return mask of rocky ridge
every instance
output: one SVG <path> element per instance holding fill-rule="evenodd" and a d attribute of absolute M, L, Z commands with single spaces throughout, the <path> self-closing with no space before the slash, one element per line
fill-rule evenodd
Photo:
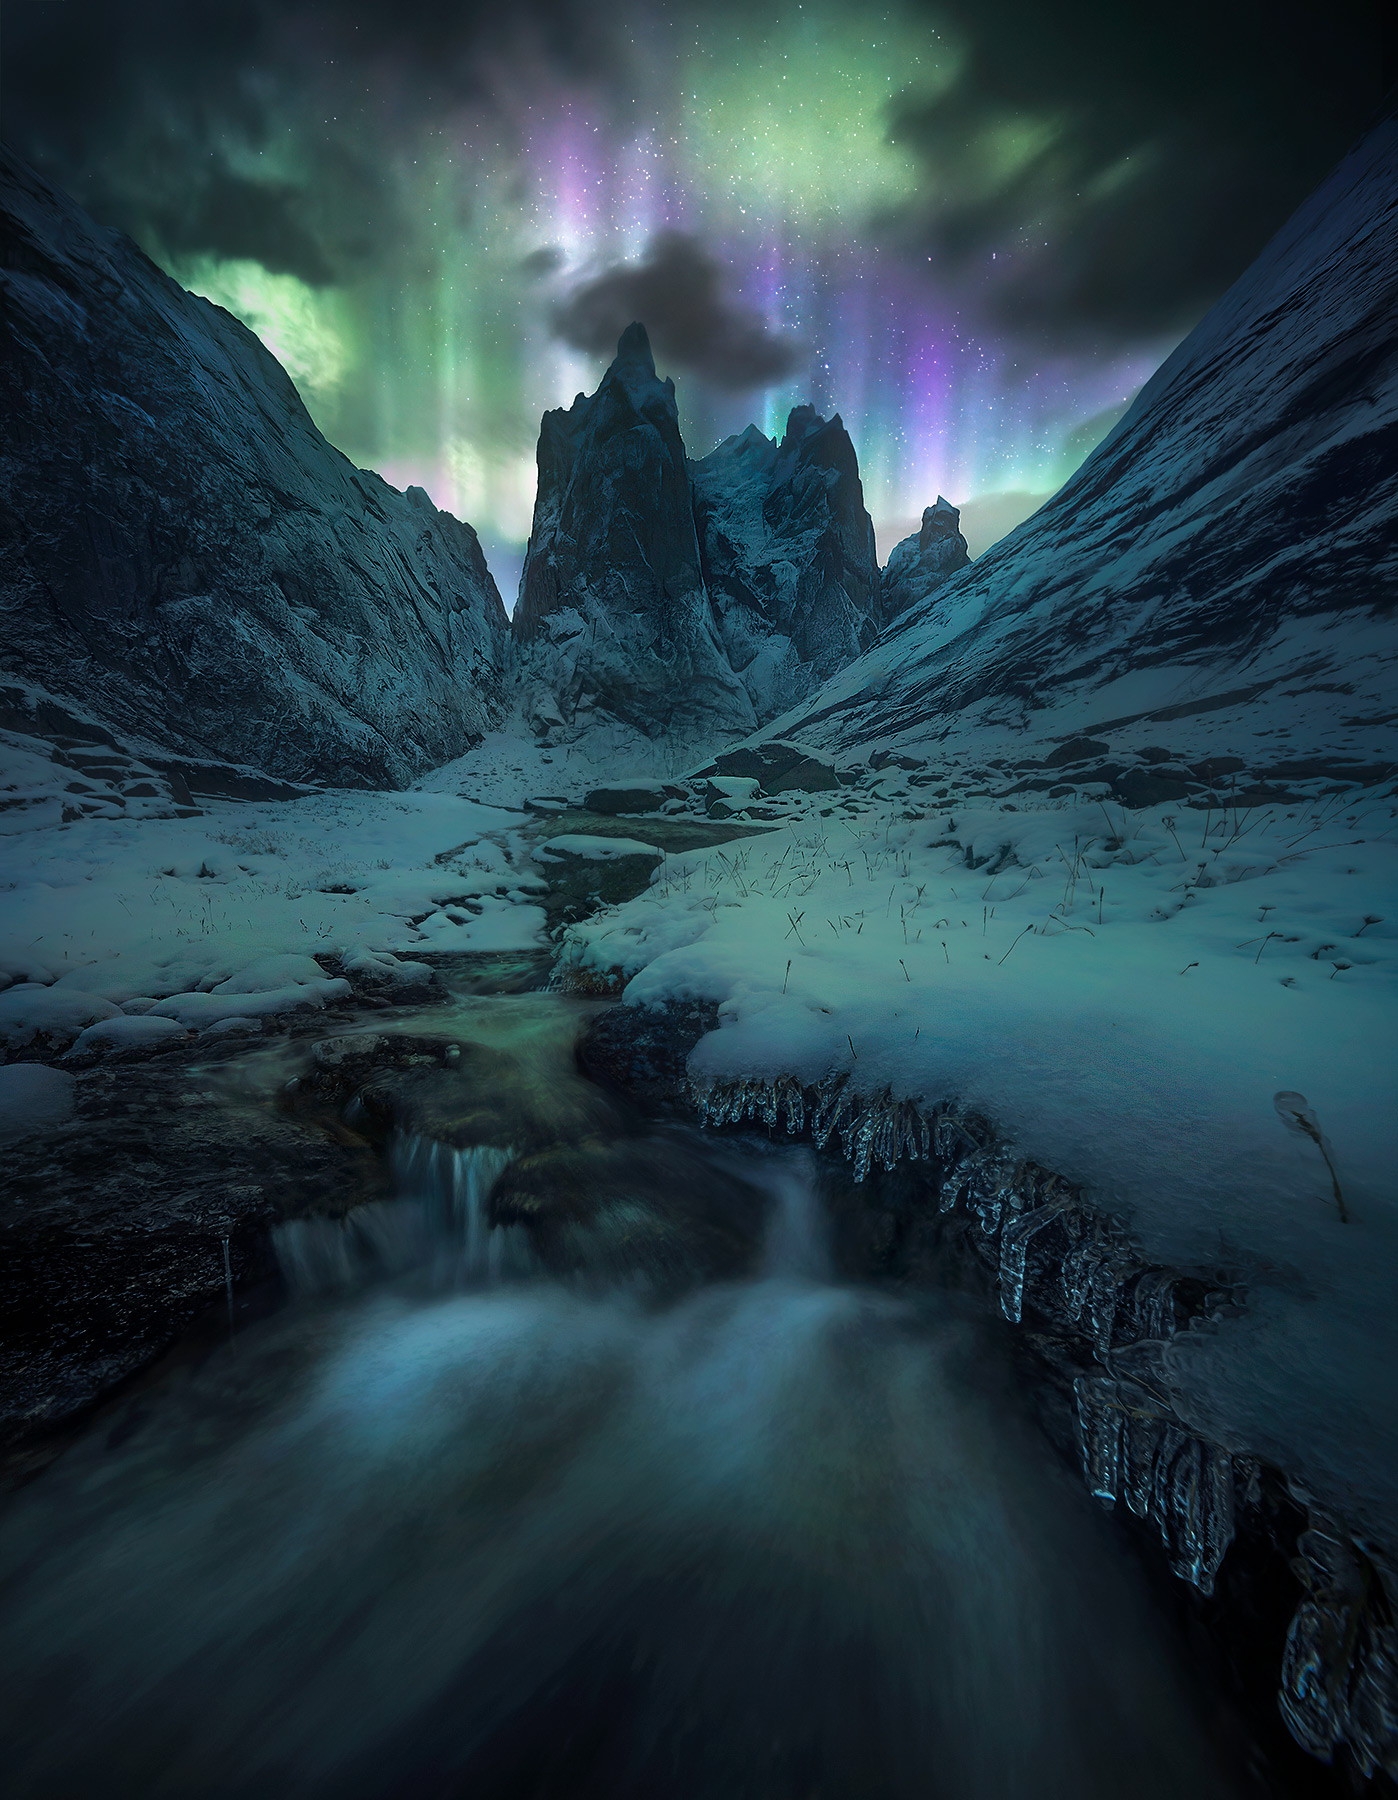
<path fill-rule="evenodd" d="M 538 448 L 538 492 L 513 629 L 523 652 L 524 707 L 542 731 L 556 725 L 582 729 L 602 714 L 647 737 L 683 741 L 745 734 L 757 723 L 751 702 L 724 653 L 702 574 L 686 464 L 672 382 L 658 380 L 644 327 L 629 326 L 596 393 L 543 416 Z"/>
<path fill-rule="evenodd" d="M 391 787 L 462 752 L 500 717 L 509 624 L 473 529 L 436 508 L 420 488 L 401 494 L 336 451 L 317 431 L 285 371 L 252 333 L 223 310 L 181 289 L 122 235 L 103 229 L 9 153 L 0 150 L 0 282 L 5 316 L 0 401 L 7 422 L 0 465 L 0 669 L 140 743 L 183 758 L 248 765 L 282 780 Z"/>
<path fill-rule="evenodd" d="M 647 740 L 703 749 L 750 732 L 807 696 L 875 642 L 884 612 L 873 527 L 865 505 L 854 447 L 838 415 L 827 421 L 810 406 L 793 408 L 780 443 L 751 426 L 698 461 L 686 461 L 672 382 L 658 379 L 643 324 L 624 332 L 616 357 L 593 396 L 579 395 L 571 409 L 544 414 L 538 446 L 539 490 L 513 630 L 522 652 L 518 674 L 521 710 L 540 736 L 569 737 L 617 725 Z M 939 572 L 933 555 L 920 564 L 920 592 L 930 591 Z"/>
<path fill-rule="evenodd" d="M 880 622 L 879 576 L 873 526 L 865 506 L 854 448 L 838 414 L 827 422 L 810 405 L 792 409 L 782 441 L 774 443 L 753 425 L 689 466 L 704 575 L 728 657 L 750 695 L 759 721 L 770 720 L 805 696 L 874 643 Z"/>
<path fill-rule="evenodd" d="M 1398 575 L 1398 122 L 1391 114 L 1349 156 L 1146 385 L 1121 421 L 1048 505 L 928 598 L 910 602 L 875 647 L 777 725 L 780 732 L 848 753 L 873 746 L 931 748 L 948 762 L 1025 756 L 1088 735 L 1150 746 L 1166 726 L 1190 761 L 1223 754 L 1276 763 L 1325 756 L 1382 757 L 1398 703 L 1391 615 Z"/>

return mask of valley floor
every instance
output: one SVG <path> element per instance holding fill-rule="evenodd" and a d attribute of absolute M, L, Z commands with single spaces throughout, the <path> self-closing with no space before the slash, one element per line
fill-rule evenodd
<path fill-rule="evenodd" d="M 953 1097 L 993 1118 L 1015 1150 L 1083 1185 L 1095 1207 L 1121 1217 L 1146 1255 L 1246 1291 L 1238 1315 L 1178 1334 L 1168 1349 L 1168 1379 L 1179 1416 L 1213 1440 L 1269 1459 L 1379 1545 L 1398 1542 L 1398 1429 L 1388 1392 L 1398 1344 L 1390 1281 L 1398 1238 L 1391 1170 L 1397 1165 L 1398 861 L 1391 804 L 1337 793 L 1253 810 L 1124 809 L 1108 799 L 929 795 L 927 778 L 893 766 L 833 792 L 791 795 L 755 806 L 746 837 L 710 849 L 669 855 L 644 893 L 566 930 L 559 975 L 645 1006 L 677 999 L 717 1003 L 719 1023 L 690 1061 L 696 1087 L 789 1075 L 811 1084 L 842 1073 L 860 1093 L 933 1105 Z M 421 977 L 424 952 L 521 949 L 546 943 L 540 814 L 519 810 L 531 794 L 578 800 L 596 772 L 527 743 L 499 742 L 402 794 L 327 792 L 278 803 L 205 802 L 197 817 L 92 817 L 0 835 L 0 1130 L 21 1135 L 102 1055 L 135 1055 L 181 1038 L 260 1034 L 264 1020 L 334 1003 L 366 976 L 388 993 Z M 702 817 L 702 782 L 668 816 Z M 1317 1120 L 1324 1150 L 1297 1121 Z"/>

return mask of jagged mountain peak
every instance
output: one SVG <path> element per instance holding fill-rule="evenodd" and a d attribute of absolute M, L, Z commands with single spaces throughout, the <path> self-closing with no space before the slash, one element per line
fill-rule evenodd
<path fill-rule="evenodd" d="M 959 510 L 939 494 L 935 503 L 924 509 L 919 531 L 902 540 L 891 553 L 881 581 L 883 623 L 895 619 L 929 596 L 970 563 L 968 547 L 959 529 Z"/>
<path fill-rule="evenodd" d="M 667 734 L 688 743 L 752 729 L 753 710 L 720 645 L 702 574 L 687 464 L 672 383 L 658 378 L 644 325 L 629 325 L 595 393 L 543 416 L 538 447 L 539 483 L 513 631 L 525 649 L 526 704 L 540 732 L 573 732 L 607 721 L 651 739 Z"/>
<path fill-rule="evenodd" d="M 810 404 L 803 404 L 790 410 L 784 435 L 777 452 L 774 482 L 786 481 L 798 467 L 812 467 L 827 470 L 849 483 L 851 500 L 857 496 L 857 508 L 863 510 L 863 495 L 855 449 L 838 412 L 827 419 Z"/>
<path fill-rule="evenodd" d="M 673 420 L 678 432 L 678 417 L 673 380 L 658 377 L 648 335 L 644 324 L 638 321 L 629 325 L 619 337 L 616 354 L 599 385 L 598 396 L 608 392 L 622 392 L 639 413 L 657 411 Z M 580 395 L 575 403 L 586 402 L 588 397 Z"/>
<path fill-rule="evenodd" d="M 642 322 L 634 321 L 625 328 L 619 338 L 615 358 L 608 373 L 616 373 L 620 366 L 635 367 L 651 378 L 656 378 L 656 369 L 647 330 Z"/>
<path fill-rule="evenodd" d="M 751 425 L 690 467 L 705 580 L 730 662 L 739 673 L 761 719 L 784 710 L 868 646 L 878 631 L 878 575 L 873 528 L 865 507 L 855 451 L 838 415 L 828 421 L 809 403 L 792 409 L 780 445 Z"/>

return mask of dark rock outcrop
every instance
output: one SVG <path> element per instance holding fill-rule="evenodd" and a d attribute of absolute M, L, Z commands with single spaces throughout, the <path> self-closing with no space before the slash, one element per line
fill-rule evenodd
<path fill-rule="evenodd" d="M 770 795 L 794 791 L 825 792 L 850 784 L 855 777 L 840 773 L 832 764 L 802 746 L 778 740 L 771 740 L 752 746 L 742 746 L 722 753 L 697 773 L 697 779 L 716 776 L 755 779 L 760 783 L 763 792 Z"/>
<path fill-rule="evenodd" d="M 227 1282 L 255 1282 L 273 1275 L 268 1231 L 283 1219 L 316 1212 L 340 1213 L 388 1193 L 387 1171 L 362 1138 L 336 1123 L 332 1132 L 286 1116 L 265 1101 L 227 1090 L 216 1065 L 239 1054 L 202 1042 L 193 1050 L 183 1044 L 139 1062 L 114 1057 L 78 1074 L 76 1118 L 5 1148 L 6 1204 L 0 1223 L 0 1317 L 0 1453 L 40 1438 L 82 1414 L 123 1380 L 155 1360 L 202 1314 L 223 1301 Z M 191 1082 L 190 1060 L 197 1054 L 201 1077 Z"/>
<path fill-rule="evenodd" d="M 596 1136 L 523 1154 L 505 1170 L 492 1192 L 489 1205 L 492 1225 L 523 1227 L 543 1266 L 559 1276 L 581 1271 L 607 1281 L 642 1282 L 658 1291 L 677 1291 L 704 1280 L 732 1278 L 752 1270 L 770 1204 L 764 1193 L 739 1177 L 687 1136 L 606 1140 Z"/>
<path fill-rule="evenodd" d="M 539 488 L 513 628 L 524 649 L 524 680 L 547 697 L 534 713 L 539 729 L 584 726 L 601 714 L 644 735 L 692 741 L 745 734 L 756 723 L 751 701 L 728 663 L 705 587 L 672 381 L 658 379 L 644 327 L 635 323 L 621 336 L 616 357 L 593 396 L 579 395 L 571 408 L 544 414 L 538 448 Z"/>
<path fill-rule="evenodd" d="M 437 509 L 420 489 L 401 494 L 341 456 L 317 431 L 286 373 L 252 333 L 221 309 L 182 290 L 122 235 L 103 229 L 8 153 L 0 151 L 0 290 L 5 298 L 0 393 L 0 669 L 77 704 L 146 749 L 253 766 L 281 779 L 392 786 L 463 751 L 497 720 L 508 623 L 473 529 Z"/>
<path fill-rule="evenodd" d="M 792 410 L 780 445 L 752 426 L 690 466 L 703 572 L 728 657 L 750 695 L 759 721 L 771 719 L 795 704 L 873 643 L 880 621 L 879 576 L 873 526 L 865 506 L 854 448 L 838 414 L 828 422 L 807 405 Z"/>
<path fill-rule="evenodd" d="M 968 546 L 959 528 L 959 510 L 939 495 L 935 504 L 924 509 L 920 530 L 901 541 L 894 549 L 883 572 L 881 583 L 881 618 L 886 624 L 942 587 L 949 578 L 970 564 Z"/>
<path fill-rule="evenodd" d="M 670 783 L 639 778 L 594 789 L 587 794 L 583 802 L 585 810 L 611 816 L 626 814 L 658 812 L 670 799 L 684 799 L 685 788 Z"/>

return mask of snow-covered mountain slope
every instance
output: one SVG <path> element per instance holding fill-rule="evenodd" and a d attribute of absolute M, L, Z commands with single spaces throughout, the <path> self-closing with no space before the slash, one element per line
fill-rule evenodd
<path fill-rule="evenodd" d="M 0 150 L 0 290 L 4 297 L 0 400 L 0 671 L 69 700 L 125 735 L 187 756 L 253 765 L 281 778 L 396 786 L 465 749 L 497 721 L 509 625 L 474 532 L 412 488 L 405 496 L 350 463 L 317 432 L 287 375 L 254 335 L 221 309 L 180 289 L 122 235 L 102 229 L 15 158 Z"/>
<path fill-rule="evenodd" d="M 854 448 L 838 415 L 827 422 L 808 405 L 793 409 L 780 445 L 752 426 L 690 466 L 703 572 L 728 657 L 750 695 L 761 722 L 793 706 L 873 643 L 880 618 L 879 576 L 873 527 L 865 506 Z"/>
<path fill-rule="evenodd" d="M 704 583 L 672 381 L 658 380 L 644 327 L 630 325 L 596 393 L 543 416 L 538 451 L 539 487 L 514 627 L 525 650 L 522 666 L 524 705 L 540 725 L 570 732 L 617 720 L 646 737 L 701 742 L 754 728 L 751 700 L 728 664 Z"/>
<path fill-rule="evenodd" d="M 883 622 L 889 622 L 924 600 L 970 563 L 967 543 L 959 528 L 960 511 L 939 494 L 935 504 L 924 509 L 920 529 L 895 545 L 881 579 L 881 609 Z"/>
<path fill-rule="evenodd" d="M 1025 759 L 1032 741 L 1083 733 L 1106 741 L 1117 758 L 1164 743 L 1184 756 L 1231 754 L 1257 771 L 1327 754 L 1373 759 L 1391 750 L 1395 697 L 1393 604 L 1398 595 L 1398 121 L 1390 115 L 1343 163 L 1168 360 L 1084 466 L 1044 508 L 924 603 L 894 621 L 876 646 L 776 729 L 830 746 L 937 744 L 947 758 Z"/>

